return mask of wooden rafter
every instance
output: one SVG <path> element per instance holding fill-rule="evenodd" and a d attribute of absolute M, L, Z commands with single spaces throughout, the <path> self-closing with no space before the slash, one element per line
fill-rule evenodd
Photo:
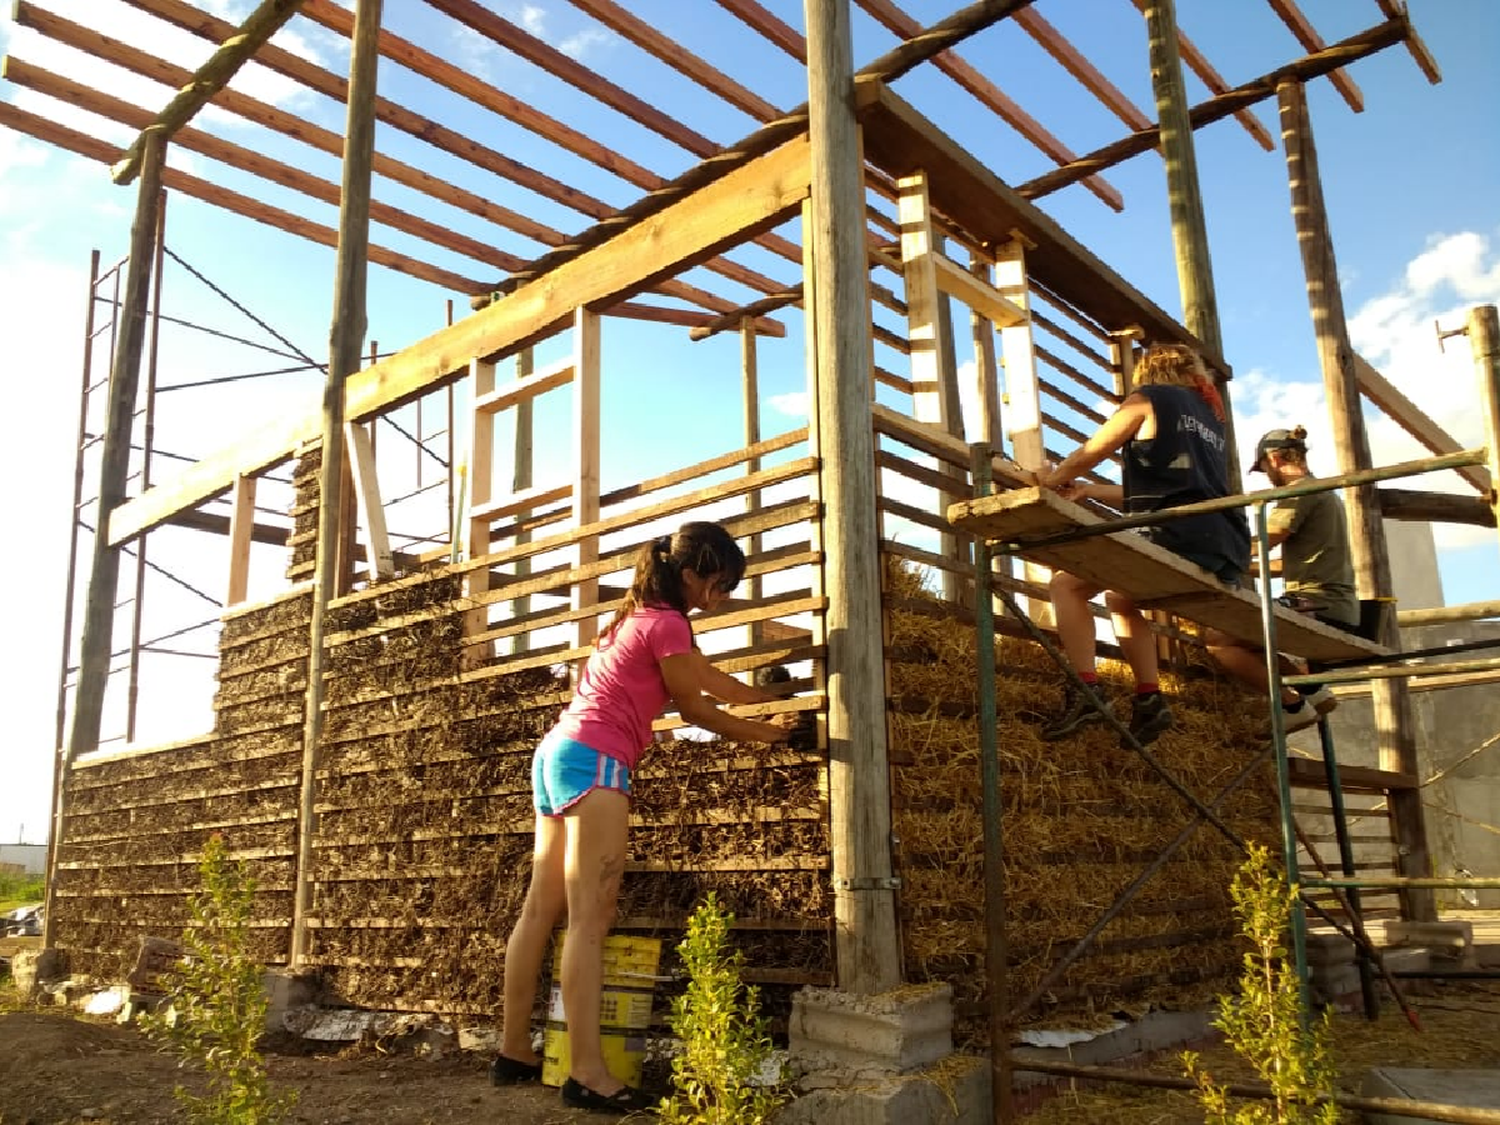
<path fill-rule="evenodd" d="M 1431 84 L 1441 83 L 1441 71 L 1436 60 L 1414 29 L 1407 35 L 1406 44 L 1409 52 L 1423 74 Z M 1404 0 L 1376 0 L 1379 9 L 1389 19 L 1407 19 L 1407 15 Z"/>
<path fill-rule="evenodd" d="M 301 0 L 263 0 L 235 32 L 224 40 L 213 54 L 144 129 L 154 129 L 168 141 L 204 106 L 217 90 L 222 89 L 261 46 L 265 44 L 295 13 Z M 139 172 L 144 142 L 143 134 L 129 147 L 121 160 L 111 171 L 113 180 L 122 186 L 131 183 Z"/>
<path fill-rule="evenodd" d="M 1266 0 L 1305 50 L 1309 52 L 1320 52 L 1327 45 L 1294 0 Z M 1357 113 L 1363 111 L 1364 105 L 1362 93 L 1350 77 L 1340 69 L 1329 74 L 1330 80 L 1352 110 Z"/>
<path fill-rule="evenodd" d="M 1228 91 L 1229 85 L 1202 53 L 1179 28 L 1178 38 L 1179 52 L 1183 62 L 1192 70 L 1213 94 L 1222 94 Z M 1249 134 L 1266 151 L 1274 151 L 1275 144 L 1270 134 L 1258 118 L 1247 109 L 1241 109 L 1234 114 Z M 1131 0 L 1139 11 L 1144 14 L 1147 0 Z"/>
<path fill-rule="evenodd" d="M 1016 21 L 1023 29 L 1107 108 L 1132 129 L 1148 128 L 1151 123 L 1144 113 L 1131 102 L 1127 96 L 1095 67 L 1061 32 L 1034 9 L 1027 9 L 1017 14 Z"/>
<path fill-rule="evenodd" d="M 337 230 L 171 167 L 164 169 L 161 182 L 167 187 L 328 247 L 337 247 Z M 0 101 L 0 123 L 38 139 L 111 166 L 121 157 L 123 150 L 119 147 Z M 456 292 L 475 292 L 486 284 L 478 279 L 466 277 L 372 243 L 369 249 L 370 261 Z"/>
<path fill-rule="evenodd" d="M 1404 20 L 1392 20 L 1374 27 L 1201 103 L 1189 111 L 1190 122 L 1194 130 L 1238 112 L 1241 108 L 1273 96 L 1280 81 L 1290 78 L 1302 81 L 1325 74 L 1400 42 L 1411 26 Z M 1109 167 L 1156 147 L 1159 129 L 1153 126 L 1147 130 L 1130 135 L 1090 153 L 1071 164 L 1054 170 L 1021 185 L 1017 190 L 1027 198 L 1038 198 L 1079 180 L 1093 171 Z"/>

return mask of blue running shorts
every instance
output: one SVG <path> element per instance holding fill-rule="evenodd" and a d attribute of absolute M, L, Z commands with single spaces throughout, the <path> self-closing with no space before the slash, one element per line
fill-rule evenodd
<path fill-rule="evenodd" d="M 630 795 L 630 770 L 622 763 L 584 744 L 553 731 L 542 740 L 534 754 L 532 767 L 533 803 L 537 812 L 544 817 L 559 817 L 591 791 L 600 788 L 614 790 Z"/>

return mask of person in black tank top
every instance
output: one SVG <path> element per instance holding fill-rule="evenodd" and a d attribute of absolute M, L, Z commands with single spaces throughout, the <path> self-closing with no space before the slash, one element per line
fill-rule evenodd
<path fill-rule="evenodd" d="M 1037 483 L 1069 499 L 1091 499 L 1134 514 L 1228 495 L 1227 438 L 1222 401 L 1196 353 L 1182 344 L 1151 347 L 1136 365 L 1136 386 L 1099 430 L 1057 467 L 1037 474 Z M 1115 635 L 1137 681 L 1129 730 L 1144 745 L 1171 727 L 1174 717 L 1159 692 L 1156 640 L 1130 597 L 1060 571 L 1054 573 L 1050 587 L 1060 640 L 1072 666 L 1084 683 L 1095 684 L 1096 639 L 1089 601 L 1103 590 Z M 1180 518 L 1146 530 L 1149 539 L 1214 573 L 1225 585 L 1236 586 L 1249 567 L 1249 529 L 1242 513 L 1235 511 Z M 1061 711 L 1041 728 L 1043 739 L 1057 740 L 1102 717 L 1070 683 L 1066 688 Z M 1122 485 L 1104 485 L 1075 480 L 1118 450 L 1122 457 Z"/>

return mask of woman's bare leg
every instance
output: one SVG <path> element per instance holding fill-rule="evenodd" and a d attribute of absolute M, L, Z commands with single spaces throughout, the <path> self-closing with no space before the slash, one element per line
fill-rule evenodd
<path fill-rule="evenodd" d="M 507 943 L 503 967 L 503 988 L 504 1000 L 501 1054 L 513 1060 L 533 1064 L 540 1061 L 532 1047 L 531 1024 L 540 974 L 547 944 L 566 906 L 565 867 L 566 829 L 563 819 L 536 817 L 535 840 L 531 879 L 519 918 Z"/>
<path fill-rule="evenodd" d="M 602 988 L 602 943 L 612 925 L 625 862 L 628 828 L 629 797 L 618 791 L 595 788 L 566 812 L 567 836 L 565 875 L 568 926 L 561 967 L 561 985 L 569 1036 L 572 1079 L 599 1094 L 608 1096 L 623 1088 L 623 1083 L 609 1072 L 602 1054 L 600 1019 Z"/>

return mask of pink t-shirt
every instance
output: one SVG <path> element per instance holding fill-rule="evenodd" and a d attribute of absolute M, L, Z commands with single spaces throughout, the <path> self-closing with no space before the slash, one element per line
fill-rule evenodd
<path fill-rule="evenodd" d="M 673 608 L 641 607 L 633 611 L 589 656 L 575 696 L 555 727 L 561 733 L 633 768 L 652 739 L 651 725 L 664 709 L 670 697 L 659 667 L 661 658 L 688 653 L 693 649 L 692 629 L 686 617 Z"/>

